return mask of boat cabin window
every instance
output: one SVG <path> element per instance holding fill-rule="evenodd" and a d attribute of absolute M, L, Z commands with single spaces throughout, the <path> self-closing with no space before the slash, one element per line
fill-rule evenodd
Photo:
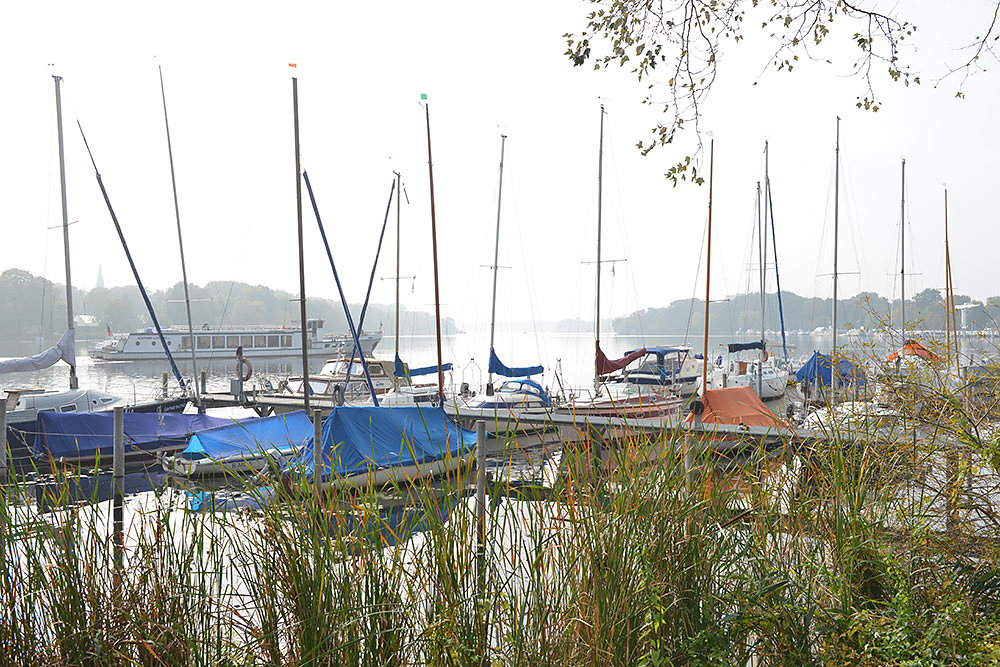
<path fill-rule="evenodd" d="M 285 347 L 287 348 L 292 346 L 292 335 L 281 335 L 281 347 Z"/>
<path fill-rule="evenodd" d="M 266 340 L 266 336 L 260 335 L 254 335 L 254 347 L 258 347 L 262 348 L 267 346 Z"/>
<path fill-rule="evenodd" d="M 197 336 L 197 349 L 210 349 L 210 336 Z"/>
<path fill-rule="evenodd" d="M 212 336 L 212 349 L 223 349 L 226 347 L 225 342 L 225 336 Z"/>
<path fill-rule="evenodd" d="M 115 400 L 114 398 L 106 397 L 100 399 L 101 404 L 109 404 L 114 402 Z"/>
<path fill-rule="evenodd" d="M 275 335 L 267 335 L 267 341 L 268 347 L 279 347 L 279 336 Z"/>
<path fill-rule="evenodd" d="M 191 349 L 191 340 L 190 336 L 182 336 L 181 341 L 181 350 L 187 350 Z"/>
<path fill-rule="evenodd" d="M 60 412 L 73 412 L 77 410 L 77 408 L 76 404 L 68 404 L 70 405 L 65 405 L 60 407 Z"/>
<path fill-rule="evenodd" d="M 253 347 L 253 336 L 249 335 L 240 336 L 240 345 L 246 349 Z"/>
<path fill-rule="evenodd" d="M 239 336 L 226 336 L 226 347 L 234 349 L 240 345 Z"/>

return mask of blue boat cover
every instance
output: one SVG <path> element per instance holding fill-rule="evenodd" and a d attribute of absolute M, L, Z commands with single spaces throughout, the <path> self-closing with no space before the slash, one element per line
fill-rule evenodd
<path fill-rule="evenodd" d="M 222 460 L 230 457 L 247 456 L 258 456 L 269 450 L 276 450 L 285 453 L 301 449 L 313 433 L 313 425 L 304 410 L 241 422 L 234 422 L 198 432 L 191 436 L 186 449 L 180 455 L 186 459 L 205 459 Z"/>
<path fill-rule="evenodd" d="M 397 378 L 402 378 L 413 377 L 435 373 L 439 370 L 437 365 L 418 368 L 411 368 L 406 364 L 397 356 L 395 358 L 394 372 Z M 452 368 L 452 362 L 442 365 L 442 371 L 450 371 Z"/>
<path fill-rule="evenodd" d="M 626 352 L 627 355 L 643 350 L 648 354 L 665 355 L 677 353 L 690 353 L 690 348 L 660 347 L 647 347 Z"/>
<path fill-rule="evenodd" d="M 733 353 L 742 351 L 758 349 L 759 350 L 764 350 L 764 344 L 760 341 L 753 341 L 755 342 L 743 343 L 730 343 L 728 346 L 729 353 Z"/>
<path fill-rule="evenodd" d="M 348 477 L 368 471 L 440 460 L 447 456 L 461 456 L 469 452 L 476 444 L 476 433 L 462 428 L 447 416 L 442 408 L 343 406 L 335 407 L 322 427 L 324 469 L 322 473 L 324 479 Z M 302 451 L 300 459 L 289 466 L 311 478 L 313 474 L 313 455 L 314 439 L 310 437 Z"/>
<path fill-rule="evenodd" d="M 109 459 L 113 456 L 114 420 L 112 412 L 86 413 L 42 411 L 38 413 L 33 451 L 34 456 L 40 458 L 95 458 L 98 454 Z M 152 450 L 172 446 L 179 447 L 184 445 L 190 435 L 195 432 L 232 423 L 233 419 L 212 417 L 203 414 L 153 413 L 124 413 L 125 451 Z"/>
<path fill-rule="evenodd" d="M 544 369 L 542 365 L 527 367 L 508 367 L 501 362 L 496 354 L 494 349 L 491 348 L 490 352 L 489 367 L 489 372 L 508 377 L 525 377 L 543 373 Z"/>
<path fill-rule="evenodd" d="M 796 380 L 801 381 L 817 381 L 822 385 L 828 386 L 832 385 L 832 363 L 830 357 L 816 351 L 812 356 L 796 373 Z M 865 384 L 864 372 L 862 368 L 845 357 L 836 361 L 839 384 L 854 384 L 859 386 Z"/>

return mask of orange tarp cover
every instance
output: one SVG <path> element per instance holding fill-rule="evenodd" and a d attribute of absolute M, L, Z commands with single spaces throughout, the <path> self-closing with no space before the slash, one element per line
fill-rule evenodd
<path fill-rule="evenodd" d="M 763 403 L 751 387 L 729 387 L 731 388 L 711 389 L 705 391 L 701 399 L 705 406 L 701 417 L 704 424 L 720 424 L 785 428 L 790 428 L 789 424 L 769 410 Z M 693 414 L 689 413 L 685 419 L 686 423 L 693 423 L 695 419 Z"/>
<path fill-rule="evenodd" d="M 901 349 L 894 352 L 886 358 L 890 361 L 895 361 L 901 354 L 905 356 L 917 356 L 924 359 L 935 361 L 939 360 L 938 356 L 927 349 L 917 341 L 910 339 L 905 341 L 904 345 Z"/>

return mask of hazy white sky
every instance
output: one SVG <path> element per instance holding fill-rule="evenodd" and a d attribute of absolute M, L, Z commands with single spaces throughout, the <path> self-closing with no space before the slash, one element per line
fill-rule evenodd
<path fill-rule="evenodd" d="M 704 226 L 708 188 L 671 187 L 662 174 L 682 154 L 680 146 L 641 157 L 634 148 L 660 114 L 640 102 L 646 89 L 626 71 L 570 67 L 562 33 L 582 29 L 589 6 L 579 0 L 543 2 L 226 3 L 6 3 L 2 9 L 0 139 L 0 269 L 14 266 L 63 281 L 60 213 L 52 73 L 63 75 L 67 164 L 74 284 L 90 288 L 101 266 L 107 285 L 133 282 L 74 123 L 82 122 L 144 281 L 154 289 L 180 280 L 157 65 L 164 71 L 190 280 L 234 280 L 298 290 L 290 75 L 299 76 L 302 161 L 312 180 L 350 301 L 362 299 L 394 170 L 402 171 L 409 202 L 403 209 L 403 275 L 418 275 L 404 299 L 411 310 L 433 303 L 425 125 L 419 94 L 430 96 L 443 311 L 474 329 L 488 320 L 492 253 L 500 132 L 508 134 L 501 247 L 500 317 L 512 321 L 592 317 L 594 252 L 599 101 L 607 104 L 604 257 L 630 260 L 606 275 L 603 311 L 611 316 L 692 296 Z M 893 295 L 899 212 L 899 158 L 907 156 L 910 271 L 916 274 L 908 290 L 943 286 L 943 182 L 949 183 L 955 290 L 981 298 L 1000 293 L 996 278 L 998 109 L 1000 87 L 992 71 L 968 81 L 966 100 L 955 100 L 953 80 L 935 90 L 931 81 L 992 16 L 991 1 L 969 0 L 960 12 L 940 1 L 905 3 L 919 30 L 919 50 L 907 53 L 926 83 L 910 90 L 880 82 L 885 108 L 875 115 L 853 108 L 862 84 L 842 66 L 806 62 L 793 74 L 762 72 L 768 42 L 755 36 L 723 53 L 721 75 L 702 122 L 716 137 L 713 296 L 734 293 L 744 285 L 755 181 L 763 176 L 763 139 L 769 139 L 782 287 L 802 294 L 828 296 L 831 249 L 834 116 L 842 115 L 841 263 L 844 295 L 867 289 Z M 306 199 L 307 293 L 332 297 L 336 288 Z M 378 277 L 394 275 L 394 234 L 390 231 Z M 375 301 L 392 301 L 391 283 L 376 281 Z M 832 45 L 823 55 L 844 55 Z"/>

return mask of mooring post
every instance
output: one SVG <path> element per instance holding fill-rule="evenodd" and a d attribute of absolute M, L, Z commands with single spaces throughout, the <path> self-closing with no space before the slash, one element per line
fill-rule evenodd
<path fill-rule="evenodd" d="M 485 552 L 486 530 L 485 522 L 486 508 L 486 424 L 484 420 L 477 420 L 476 425 L 477 510 L 476 571 L 477 597 L 481 618 L 485 618 Z M 482 636 L 483 664 L 487 664 L 486 659 L 486 625 L 483 621 Z"/>
<path fill-rule="evenodd" d="M 322 427 L 322 422 L 321 409 L 313 409 L 314 442 L 313 449 L 313 479 L 318 499 L 320 493 L 323 475 L 323 450 Z"/>
<path fill-rule="evenodd" d="M 163 371 L 161 378 L 161 396 L 164 401 L 167 397 L 168 391 L 168 373 Z"/>
<path fill-rule="evenodd" d="M 0 400 L 0 483 L 6 483 L 8 476 L 8 457 L 7 434 L 7 398 L 5 394 Z"/>
<path fill-rule="evenodd" d="M 116 567 L 120 570 L 123 566 L 124 545 L 123 540 L 124 471 L 124 407 L 118 406 L 113 409 L 113 423 L 114 427 L 112 489 L 113 495 L 112 503 L 113 507 L 113 532 L 114 555 Z"/>
<path fill-rule="evenodd" d="M 200 373 L 201 393 L 203 394 L 207 392 L 207 371 L 202 369 Z"/>

